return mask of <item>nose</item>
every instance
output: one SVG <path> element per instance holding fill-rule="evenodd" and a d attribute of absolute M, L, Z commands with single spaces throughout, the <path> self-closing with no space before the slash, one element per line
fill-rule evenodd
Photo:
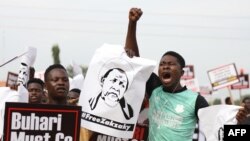
<path fill-rule="evenodd" d="M 34 96 L 37 95 L 36 90 L 35 92 L 34 90 L 30 92 L 30 95 Z"/>
<path fill-rule="evenodd" d="M 165 64 L 161 67 L 164 69 L 169 69 L 170 67 L 170 65 L 166 64 Z"/>
<path fill-rule="evenodd" d="M 59 85 L 65 85 L 66 82 L 62 79 L 59 79 L 58 82 Z"/>

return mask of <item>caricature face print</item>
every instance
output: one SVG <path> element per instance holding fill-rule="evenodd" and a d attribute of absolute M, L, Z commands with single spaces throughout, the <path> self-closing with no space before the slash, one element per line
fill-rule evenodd
<path fill-rule="evenodd" d="M 104 100 L 106 104 L 112 107 L 117 105 L 120 99 L 123 97 L 126 90 L 127 89 L 128 81 L 127 77 L 124 71 L 119 69 L 111 69 L 113 70 L 109 70 L 106 74 L 107 74 L 105 78 L 102 78 L 102 83 L 103 87 L 102 88 L 102 92 L 101 96 Z"/>

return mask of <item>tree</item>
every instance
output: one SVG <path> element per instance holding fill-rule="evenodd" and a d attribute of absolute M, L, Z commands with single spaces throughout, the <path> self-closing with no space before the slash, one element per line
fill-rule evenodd
<path fill-rule="evenodd" d="M 54 63 L 55 64 L 60 64 L 60 55 L 59 57 L 60 52 L 60 48 L 59 48 L 58 44 L 56 44 L 52 46 L 52 55 Z"/>
<path fill-rule="evenodd" d="M 221 104 L 221 100 L 220 99 L 216 99 L 213 101 L 213 105 L 220 105 Z"/>

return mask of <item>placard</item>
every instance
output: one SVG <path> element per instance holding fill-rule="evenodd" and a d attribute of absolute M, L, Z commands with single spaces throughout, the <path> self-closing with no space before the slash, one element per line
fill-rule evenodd
<path fill-rule="evenodd" d="M 136 125 L 140 110 L 141 105 L 145 95 L 145 90 L 146 82 L 152 73 L 155 67 L 156 63 L 155 61 L 139 57 L 129 58 L 125 52 L 124 47 L 120 45 L 105 44 L 97 49 L 89 65 L 87 74 L 86 75 L 82 91 L 80 96 L 79 103 L 83 107 L 81 125 L 83 127 L 96 132 L 120 138 L 132 138 L 135 130 Z"/>
<path fill-rule="evenodd" d="M 80 122 L 81 112 L 81 107 L 79 106 L 50 105 L 46 104 L 37 104 L 21 103 L 7 102 L 6 105 L 5 113 L 4 132 L 4 136 L 3 141 L 79 141 Z"/>
<path fill-rule="evenodd" d="M 231 89 L 245 89 L 249 88 L 249 75 L 247 74 L 243 74 L 238 76 L 239 80 L 239 82 L 232 85 L 231 84 Z"/>
<path fill-rule="evenodd" d="M 235 64 L 233 63 L 231 64 L 225 65 L 208 71 L 208 75 L 212 86 L 213 90 L 216 90 L 224 87 L 229 86 L 235 83 L 239 82 L 238 76 Z"/>
<path fill-rule="evenodd" d="M 8 72 L 6 84 L 6 87 L 13 87 L 16 83 L 18 78 L 18 74 L 12 72 Z"/>
<path fill-rule="evenodd" d="M 182 69 L 184 70 L 184 74 L 182 75 L 181 79 L 191 79 L 195 78 L 194 67 L 193 65 L 187 65 Z"/>

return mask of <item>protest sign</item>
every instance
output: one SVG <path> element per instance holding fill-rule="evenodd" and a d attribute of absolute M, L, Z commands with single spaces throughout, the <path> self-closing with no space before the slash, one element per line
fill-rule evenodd
<path fill-rule="evenodd" d="M 6 102 L 4 129 L 4 136 L 3 141 L 79 141 L 80 120 L 81 112 L 81 107 L 77 106 L 52 105 L 42 104 L 17 103 L 11 102 Z"/>
<path fill-rule="evenodd" d="M 138 57 L 129 58 L 125 52 L 123 46 L 117 45 L 104 44 L 103 46 L 97 49 L 89 65 L 84 84 L 80 97 L 79 104 L 83 107 L 82 120 L 81 122 L 83 127 L 93 131 L 112 136 L 122 138 L 132 138 L 140 110 L 141 105 L 145 94 L 145 88 L 146 82 L 155 67 L 156 63 L 157 62 L 146 59 Z"/>
<path fill-rule="evenodd" d="M 181 79 L 194 79 L 195 78 L 194 67 L 193 65 L 187 65 L 182 69 L 184 70 L 184 74 L 182 75 Z"/>
<path fill-rule="evenodd" d="M 225 65 L 208 71 L 208 75 L 212 86 L 213 90 L 217 90 L 224 87 L 229 86 L 235 83 L 239 82 L 238 76 L 235 64 L 233 63 L 231 64 Z"/>
<path fill-rule="evenodd" d="M 181 79 L 181 85 L 184 86 L 185 86 L 189 89 L 195 92 L 199 92 L 200 90 L 199 84 L 197 79 L 195 78 L 191 78 L 193 79 Z"/>
<path fill-rule="evenodd" d="M 238 77 L 240 81 L 239 82 L 232 85 L 231 84 L 231 89 L 245 89 L 249 88 L 249 75 L 247 74 L 241 74 L 243 75 L 239 75 Z"/>
<path fill-rule="evenodd" d="M 6 87 L 12 87 L 17 83 L 18 75 L 18 74 L 12 72 L 8 72 L 6 84 Z"/>
<path fill-rule="evenodd" d="M 148 139 L 148 132 L 149 128 L 147 127 L 149 126 L 148 119 L 148 115 L 147 117 L 149 106 L 149 99 L 146 97 L 145 97 L 142 104 L 141 109 L 137 122 L 134 133 L 132 138 L 120 138 L 107 135 L 95 132 L 96 133 L 93 133 L 90 139 L 90 141 L 147 141 Z"/>

